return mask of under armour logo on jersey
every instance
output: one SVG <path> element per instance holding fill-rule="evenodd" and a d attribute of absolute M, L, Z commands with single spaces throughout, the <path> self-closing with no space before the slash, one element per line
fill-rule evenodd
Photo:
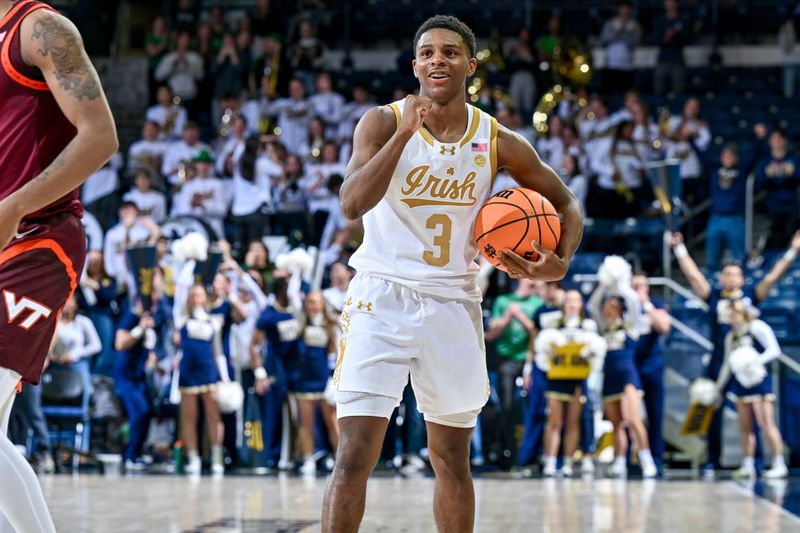
<path fill-rule="evenodd" d="M 30 311 L 30 313 L 18 326 L 25 330 L 30 330 L 39 320 L 48 318 L 52 313 L 52 309 L 27 297 L 17 298 L 16 294 L 10 291 L 4 290 L 3 293 L 8 315 L 8 323 L 11 324 L 25 311 Z"/>
<path fill-rule="evenodd" d="M 440 154 L 443 155 L 448 155 L 452 156 L 455 155 L 456 147 L 454 146 L 440 146 Z"/>
<path fill-rule="evenodd" d="M 367 302 L 365 303 L 360 300 L 359 299 L 357 306 L 358 310 L 366 310 L 367 312 L 371 312 L 372 310 L 372 302 Z"/>

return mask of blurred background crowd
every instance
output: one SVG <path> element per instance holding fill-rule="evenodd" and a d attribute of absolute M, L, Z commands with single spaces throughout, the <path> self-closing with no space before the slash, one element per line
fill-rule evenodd
<path fill-rule="evenodd" d="M 198 471 L 200 455 L 214 468 L 297 468 L 307 473 L 330 467 L 338 436 L 327 382 L 335 367 L 341 314 L 352 273 L 346 262 L 364 234 L 360 220 L 345 220 L 337 202 L 357 122 L 371 107 L 402 98 L 417 88 L 411 70 L 411 35 L 433 8 L 412 2 L 298 0 L 115 2 L 53 2 L 77 23 L 98 66 L 118 122 L 124 148 L 81 189 L 90 254 L 76 296 L 62 314 L 45 383 L 27 389 L 15 407 L 12 430 L 19 445 L 41 469 L 63 468 L 64 455 L 52 452 L 66 425 L 68 447 L 77 449 L 74 468 L 108 454 L 122 454 L 128 469 L 167 468 L 186 449 L 182 467 Z M 779 420 L 786 442 L 800 450 L 800 419 L 791 410 L 800 400 L 795 347 L 800 342 L 795 311 L 800 287 L 791 252 L 800 249 L 798 230 L 798 75 L 797 10 L 786 2 L 664 2 L 540 2 L 442 3 L 435 10 L 453 12 L 474 28 L 480 45 L 478 72 L 465 98 L 526 138 L 579 198 L 588 217 L 584 242 L 563 285 L 511 281 L 504 273 L 484 268 L 486 334 L 493 391 L 473 442 L 473 464 L 504 469 L 539 464 L 550 407 L 544 398 L 545 384 L 525 361 L 532 361 L 541 310 L 561 308 L 569 288 L 588 298 L 606 255 L 623 255 L 659 299 L 673 321 L 655 337 L 640 369 L 645 389 L 647 427 L 657 464 L 731 466 L 741 458 L 738 440 L 720 428 L 703 448 L 677 431 L 688 406 L 688 383 L 700 376 L 717 377 L 723 340 L 713 294 L 759 288 L 751 303 L 775 330 L 786 355 L 774 363 L 780 385 Z M 386 468 L 424 469 L 424 427 L 410 390 L 393 418 L 383 454 Z M 597 397 L 582 424 L 587 458 L 610 445 Z M 210 391 L 225 376 L 241 384 L 245 401 L 220 408 Z M 176 374 L 188 352 L 223 357 L 198 375 Z M 177 251 L 175 244 L 191 232 L 203 236 L 202 250 Z M 739 274 L 732 286 L 717 274 L 733 263 Z M 502 171 L 494 182 L 497 191 L 515 185 Z M 129 250 L 154 250 L 149 261 Z M 650 302 L 649 292 L 640 289 L 641 306 Z M 669 246 L 679 251 L 677 270 Z M 203 336 L 207 325 L 220 335 Z"/>

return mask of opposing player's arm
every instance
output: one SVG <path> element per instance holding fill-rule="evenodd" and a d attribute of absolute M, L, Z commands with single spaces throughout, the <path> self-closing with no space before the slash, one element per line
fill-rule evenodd
<path fill-rule="evenodd" d="M 399 119 L 393 110 L 387 106 L 373 108 L 366 113 L 359 122 L 354 133 L 353 154 L 346 170 L 344 183 L 340 191 L 340 198 L 342 213 L 347 219 L 353 220 L 361 217 L 381 201 L 388 188 L 393 174 L 405 146 L 422 124 L 422 120 L 433 104 L 429 98 L 417 96 L 406 97 L 403 116 Z"/>
<path fill-rule="evenodd" d="M 119 149 L 114 121 L 97 74 L 86 53 L 79 32 L 69 20 L 59 14 L 46 10 L 40 10 L 23 19 L 20 30 L 23 60 L 42 71 L 49 88 L 65 116 L 77 128 L 77 135 L 45 170 L 13 195 L 13 204 L 21 217 L 44 207 L 80 186 L 90 175 L 104 164 Z"/>
<path fill-rule="evenodd" d="M 503 263 L 515 277 L 523 277 L 546 280 L 558 280 L 563 278 L 567 271 L 570 262 L 581 240 L 583 232 L 583 213 L 579 202 L 555 172 L 541 160 L 531 145 L 519 135 L 500 125 L 498 132 L 498 168 L 504 168 L 515 180 L 521 186 L 535 190 L 548 199 L 563 218 L 560 241 L 554 253 L 540 247 L 538 243 L 534 243 L 534 248 L 540 255 L 540 259 L 534 262 L 528 261 L 510 250 L 503 253 Z"/>

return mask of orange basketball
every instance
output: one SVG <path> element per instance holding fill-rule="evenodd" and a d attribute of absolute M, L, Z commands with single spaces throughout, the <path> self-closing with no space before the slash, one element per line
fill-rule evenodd
<path fill-rule="evenodd" d="M 499 269 L 505 270 L 500 263 L 500 253 L 507 248 L 532 261 L 538 260 L 538 254 L 533 250 L 532 241 L 536 241 L 541 246 L 550 250 L 555 250 L 560 238 L 561 224 L 557 213 L 551 202 L 537 192 L 526 188 L 514 188 L 501 191 L 489 198 L 479 211 L 476 222 L 474 235 L 481 254 Z"/>

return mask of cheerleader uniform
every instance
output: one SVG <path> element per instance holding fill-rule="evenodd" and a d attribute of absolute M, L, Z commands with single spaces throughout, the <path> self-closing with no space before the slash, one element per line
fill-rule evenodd
<path fill-rule="evenodd" d="M 180 368 L 179 385 L 182 392 L 196 394 L 216 390 L 217 384 L 220 380 L 219 370 L 217 366 L 214 347 L 215 341 L 214 337 L 219 331 L 219 327 L 215 319 L 203 311 L 195 311 L 192 317 L 188 318 L 180 331 L 182 355 L 180 362 Z"/>
<path fill-rule="evenodd" d="M 587 388 L 586 384 L 586 380 L 548 380 L 545 392 L 545 397 L 569 402 L 573 400 L 578 393 L 578 389 L 580 386 L 581 393 L 579 398 L 581 403 L 586 403 L 587 399 L 586 392 Z M 576 331 L 584 330 L 596 333 L 597 327 L 595 322 L 590 319 L 584 319 L 574 318 L 569 320 L 559 328 L 565 335 L 568 341 L 574 341 Z"/>
<path fill-rule="evenodd" d="M 618 400 L 623 396 L 625 387 L 631 383 L 642 395 L 642 385 L 635 364 L 635 354 L 637 342 L 627 330 L 624 324 L 620 323 L 609 327 L 604 334 L 608 347 L 603 368 L 604 373 L 602 393 L 604 401 L 613 401 Z"/>
<path fill-rule="evenodd" d="M 642 394 L 641 382 L 635 363 L 636 346 L 639 339 L 639 329 L 641 310 L 640 300 L 636 292 L 628 285 L 611 289 L 601 286 L 596 289 L 588 301 L 593 316 L 600 326 L 607 343 L 607 350 L 603 368 L 603 381 L 602 392 L 604 401 L 612 401 L 620 399 L 623 395 L 626 385 L 631 384 Z M 617 296 L 623 300 L 623 319 L 613 324 L 605 323 L 602 310 L 604 300 L 610 296 Z"/>
<path fill-rule="evenodd" d="M 309 317 L 309 322 L 303 333 L 301 344 L 301 358 L 299 374 L 299 379 L 293 390 L 299 398 L 316 400 L 323 398 L 326 386 L 331 373 L 328 362 L 329 333 L 325 325 L 325 318 L 321 315 Z"/>
<path fill-rule="evenodd" d="M 734 301 L 741 300 L 749 306 L 755 307 L 759 303 L 757 299 L 753 285 L 749 284 L 732 293 L 726 293 L 719 285 L 713 286 L 708 300 L 711 331 L 711 340 L 714 345 L 711 359 L 706 369 L 706 377 L 712 380 L 717 380 L 720 374 L 724 359 L 724 351 L 725 339 L 731 328 L 728 315 L 730 306 Z M 704 468 L 708 470 L 719 468 L 722 449 L 722 409 L 717 409 L 714 413 L 707 435 L 708 447 L 708 463 Z M 761 456 L 760 439 L 756 439 L 757 447 L 757 457 Z"/>
<path fill-rule="evenodd" d="M 769 363 L 780 355 L 781 351 L 780 347 L 773 331 L 766 323 L 760 320 L 755 320 L 741 328 L 733 329 L 727 335 L 725 341 L 725 359 L 720 374 L 719 382 L 722 386 L 730 379 L 729 390 L 739 401 L 748 403 L 761 400 L 774 401 L 775 397 L 773 390 L 772 378 Z M 752 387 L 746 387 L 739 382 L 735 376 L 731 377 L 728 358 L 732 351 L 742 346 L 750 346 L 760 354 L 759 360 L 765 367 L 766 375 L 762 382 Z"/>

